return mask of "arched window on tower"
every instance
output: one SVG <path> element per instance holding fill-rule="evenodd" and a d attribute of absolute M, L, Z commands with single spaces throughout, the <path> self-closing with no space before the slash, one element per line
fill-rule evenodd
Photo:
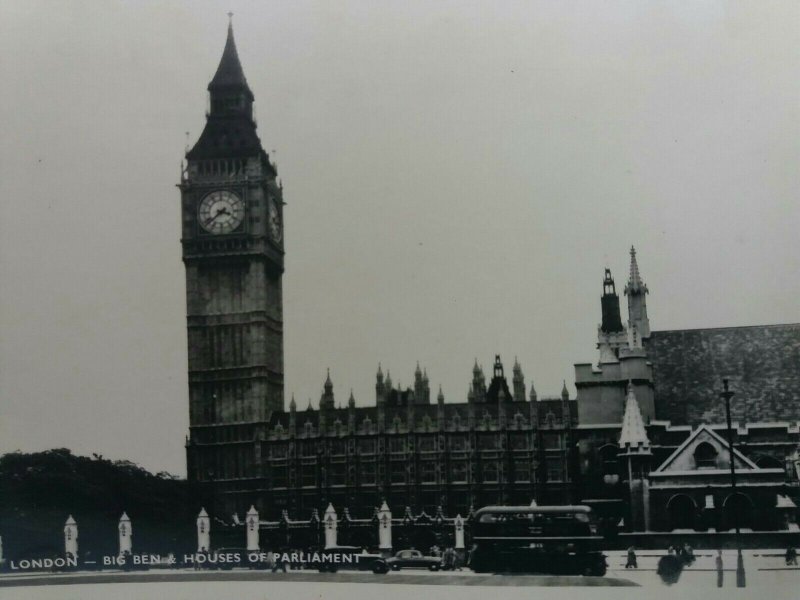
<path fill-rule="evenodd" d="M 717 462 L 718 452 L 709 442 L 702 442 L 695 448 L 694 455 L 696 468 L 701 469 L 712 469 L 717 468 Z"/>

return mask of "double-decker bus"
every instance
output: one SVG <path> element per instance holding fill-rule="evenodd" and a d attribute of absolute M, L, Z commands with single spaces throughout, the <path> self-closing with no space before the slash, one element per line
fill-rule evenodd
<path fill-rule="evenodd" d="M 474 515 L 472 540 L 473 544 L 469 566 L 476 572 L 516 572 L 604 576 L 607 568 L 605 557 L 602 552 L 603 537 L 597 534 L 590 507 L 580 506 L 489 506 L 479 509 Z"/>

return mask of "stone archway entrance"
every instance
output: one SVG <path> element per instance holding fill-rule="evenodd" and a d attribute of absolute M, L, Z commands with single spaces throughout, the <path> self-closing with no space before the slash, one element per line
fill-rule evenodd
<path fill-rule="evenodd" d="M 737 517 L 740 528 L 753 528 L 753 503 L 749 496 L 740 492 L 727 496 L 723 504 L 723 529 L 734 529 Z"/>
<path fill-rule="evenodd" d="M 697 510 L 697 506 L 692 498 L 685 494 L 676 494 L 669 499 L 667 506 L 670 526 L 672 530 L 679 529 L 694 529 Z"/>

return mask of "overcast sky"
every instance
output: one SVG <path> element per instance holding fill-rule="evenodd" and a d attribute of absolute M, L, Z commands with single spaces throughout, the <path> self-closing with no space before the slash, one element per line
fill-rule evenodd
<path fill-rule="evenodd" d="M 352 386 L 359 405 L 373 404 L 377 362 L 402 384 L 411 384 L 417 359 L 449 401 L 464 401 L 475 357 L 488 371 L 497 352 L 510 368 L 516 355 L 541 396 L 558 394 L 563 378 L 574 395 L 572 363 L 594 361 L 603 268 L 611 267 L 621 291 L 627 276 L 629 246 L 637 246 L 653 329 L 800 322 L 800 268 L 798 203 L 800 151 L 800 5 L 796 2 L 415 2 L 243 2 L 44 2 L 4 0 L 0 7 L 0 452 L 58 447 L 136 461 L 149 469 L 185 474 L 183 442 L 188 426 L 184 269 L 180 258 L 179 167 L 188 139 L 193 144 L 203 128 L 207 87 L 224 47 L 228 10 L 232 10 L 239 55 L 256 100 L 259 133 L 284 182 L 286 261 L 284 281 L 286 395 L 316 406 L 328 366 L 338 400 L 345 401 Z"/>

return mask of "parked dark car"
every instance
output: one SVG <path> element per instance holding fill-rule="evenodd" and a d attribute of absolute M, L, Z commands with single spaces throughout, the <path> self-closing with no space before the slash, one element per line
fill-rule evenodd
<path fill-rule="evenodd" d="M 434 571 L 438 571 L 441 567 L 441 557 L 429 556 L 425 556 L 418 550 L 411 549 L 409 550 L 402 550 L 397 552 L 394 557 L 389 558 L 385 561 L 390 569 L 397 571 L 403 568 L 425 568 Z"/>
<path fill-rule="evenodd" d="M 334 573 L 340 570 L 348 570 L 371 571 L 377 574 L 385 574 L 389 568 L 385 559 L 379 554 L 371 554 L 361 547 L 355 546 L 336 546 L 323 549 L 319 551 L 320 555 L 325 558 L 325 562 L 321 562 L 318 568 L 319 572 L 325 572 Z"/>

